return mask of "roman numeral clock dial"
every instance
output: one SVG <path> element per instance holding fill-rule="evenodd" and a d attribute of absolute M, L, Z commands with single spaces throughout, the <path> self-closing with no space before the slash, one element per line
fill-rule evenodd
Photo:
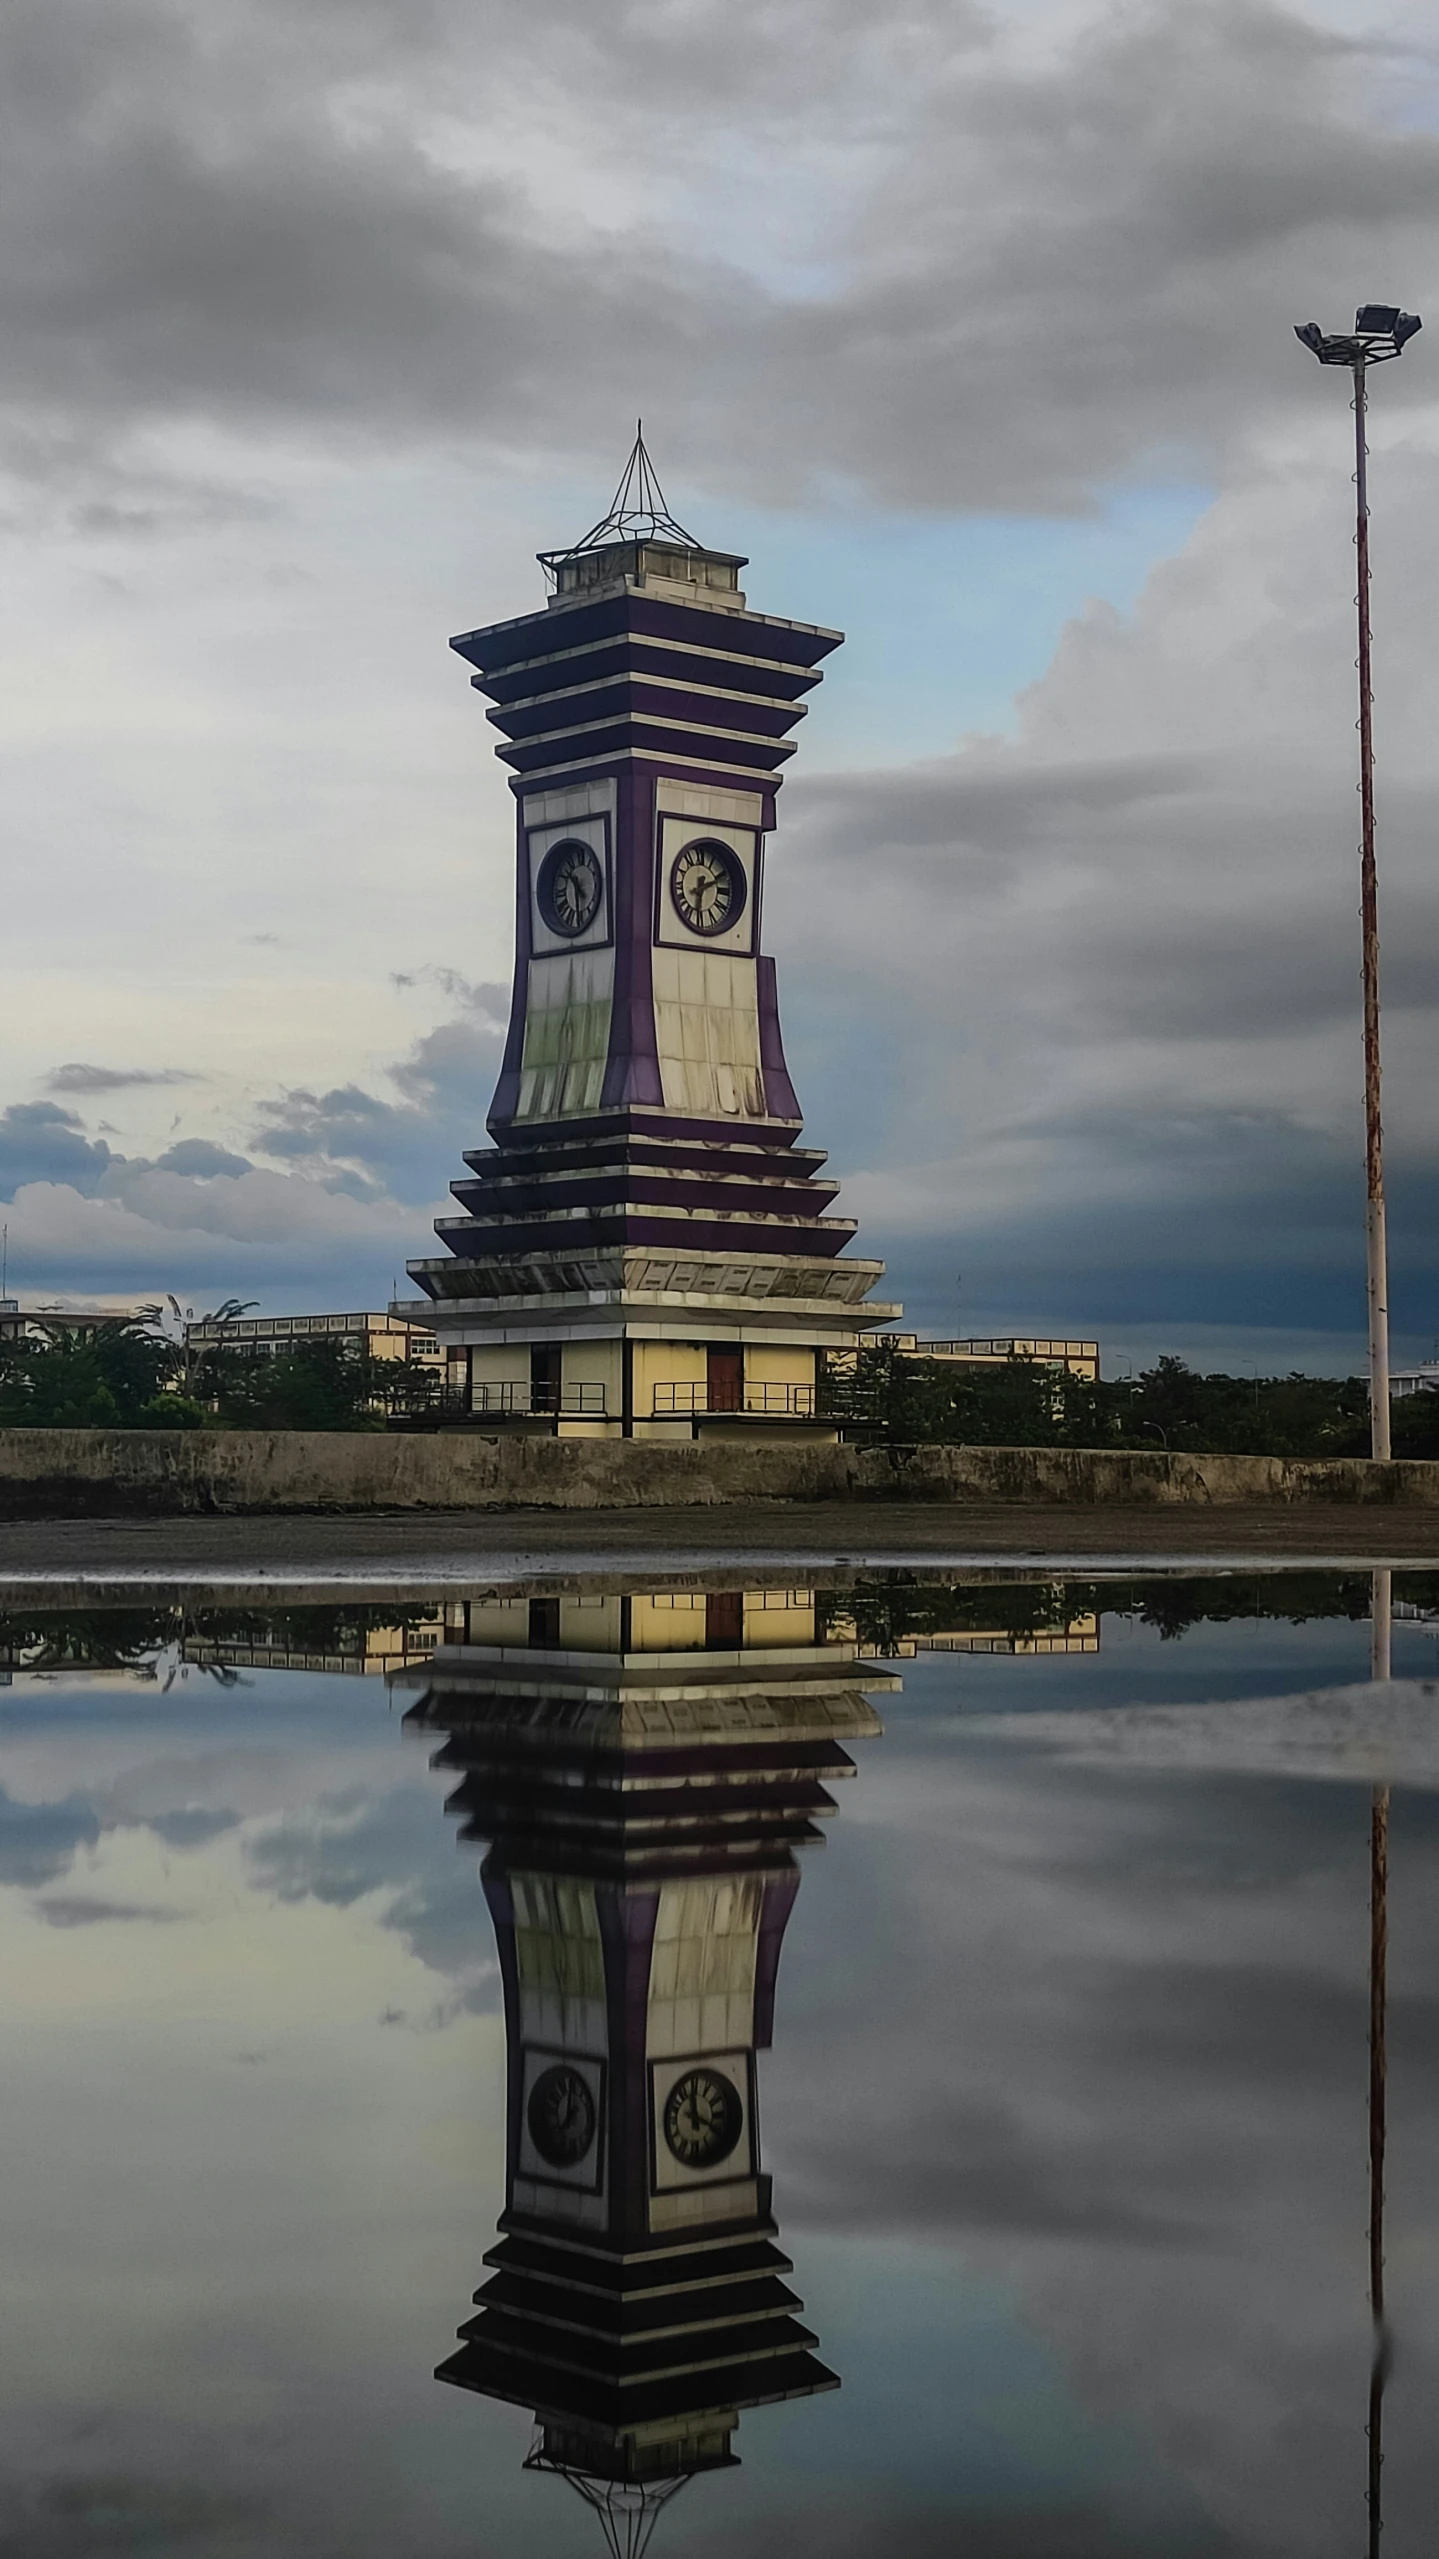
<path fill-rule="evenodd" d="M 742 865 L 729 846 L 714 840 L 701 840 L 684 847 L 672 865 L 670 885 L 672 902 L 679 917 L 691 931 L 703 937 L 715 936 L 737 922 L 745 905 L 746 883 Z"/>
<path fill-rule="evenodd" d="M 552 932 L 571 940 L 587 930 L 598 911 L 603 885 L 599 859 L 590 844 L 574 838 L 554 845 L 544 857 L 537 884 L 537 901 L 542 918 Z"/>
<path fill-rule="evenodd" d="M 672 2087 L 663 2110 L 663 2136 L 673 2156 L 685 2167 L 697 2169 L 712 2167 L 730 2155 L 738 2144 L 744 2120 L 740 2097 L 730 2081 L 710 2069 L 696 2068 L 686 2071 Z"/>

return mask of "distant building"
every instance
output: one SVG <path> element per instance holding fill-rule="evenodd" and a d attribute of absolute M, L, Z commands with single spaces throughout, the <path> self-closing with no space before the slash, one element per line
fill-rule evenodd
<path fill-rule="evenodd" d="M 1391 1400 L 1400 1400 L 1419 1393 L 1439 1391 L 1439 1360 L 1431 1360 L 1409 1368 L 1390 1369 L 1390 1388 Z"/>
<path fill-rule="evenodd" d="M 950 1365 L 969 1367 L 993 1367 L 1015 1359 L 1066 1370 L 1070 1375 L 1093 1382 L 1100 1378 L 1099 1345 L 1095 1340 L 1040 1337 L 999 1337 L 964 1339 L 927 1339 L 908 1332 L 888 1336 L 902 1356 L 938 1360 Z"/>
<path fill-rule="evenodd" d="M 18 1299 L 0 1298 L 0 1341 L 23 1339 L 37 1342 L 52 1340 L 58 1334 L 82 1335 L 135 1324 L 143 1320 L 146 1310 L 138 1307 L 115 1309 L 79 1309 L 71 1307 L 21 1307 Z"/>
<path fill-rule="evenodd" d="M 186 1349 L 228 1348 L 257 1358 L 277 1356 L 319 1338 L 334 1342 L 347 1351 L 375 1359 L 402 1361 L 429 1371 L 442 1371 L 445 1357 L 435 1332 L 385 1311 L 240 1317 L 192 1322 L 185 1326 Z"/>

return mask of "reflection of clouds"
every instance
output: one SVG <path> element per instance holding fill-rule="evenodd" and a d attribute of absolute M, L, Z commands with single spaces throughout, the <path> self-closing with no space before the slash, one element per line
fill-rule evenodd
<path fill-rule="evenodd" d="M 152 1749 L 154 1726 L 116 1736 L 99 1717 L 91 1731 L 26 1732 L 4 1746 L 10 1793 L 0 1789 L 0 1880 L 35 1889 L 64 1881 L 82 1850 L 93 1854 L 126 1833 L 151 1837 L 170 1854 L 197 1855 L 229 1833 L 242 1833 L 243 1876 L 250 1888 L 290 1904 L 308 1900 L 341 1910 L 374 1896 L 377 1918 L 447 1987 L 404 2019 L 430 2028 L 468 2010 L 484 2014 L 497 2003 L 497 1978 L 474 1854 L 459 1854 L 439 1815 L 444 1786 L 426 1776 L 395 1786 L 394 1738 L 387 1716 L 378 1733 L 366 1719 L 323 1735 L 309 1717 L 284 1746 L 272 1734 L 248 1746 L 236 1737 L 257 1710 L 249 1700 L 233 1722 L 217 1722 L 212 1748 Z M 114 1892 L 50 1897 L 40 1912 L 52 1927 L 84 1924 L 54 1916 L 61 1907 L 92 1918 L 132 1916 L 149 1902 Z M 280 1673 L 262 1675 L 266 1700 L 309 1690 L 325 1708 L 338 1681 L 298 1681 Z M 88 1794 L 69 1792 L 67 1779 L 81 1752 L 94 1781 Z"/>
<path fill-rule="evenodd" d="M 112 1922 L 172 1923 L 186 1916 L 182 1911 L 154 1904 L 123 1903 L 98 1897 L 75 1896 L 51 1896 L 35 1901 L 35 1913 L 51 1928 L 69 1929 Z"/>
<path fill-rule="evenodd" d="M 806 1872 L 762 2082 L 768 2163 L 808 2311 L 845 2386 L 805 2422 L 851 2447 L 843 2467 L 810 2456 L 782 2410 L 748 2422 L 744 2469 L 666 2524 L 667 2559 L 724 2538 L 737 2559 L 952 2559 L 1347 2559 L 1362 2504 L 1366 2338 L 1363 2254 L 1367 1787 L 1062 1763 L 1021 1727 L 911 1721 L 901 1703 Z M 491 1981 L 477 1855 L 453 1844 L 437 1775 L 397 1784 L 397 1736 L 355 1686 L 335 1731 L 295 1713 L 288 1741 L 255 1744 L 255 1698 L 226 1701 L 208 1752 L 95 1729 L 53 1737 L 0 1799 L 0 1875 L 42 1897 L 34 1926 L 16 1893 L 1 2229 L 14 2344 L 0 2383 L 0 2559 L 180 2551 L 189 2559 L 470 2549 L 481 2499 L 496 2547 L 581 2551 L 517 2472 L 528 2421 L 435 2391 L 427 2378 L 452 2329 L 456 2251 L 477 2276 L 502 2182 L 503 2054 Z M 1439 1798 L 1398 1798 L 1394 1813 L 1392 2283 L 1399 2334 L 1386 2483 L 1395 2553 L 1422 2546 L 1439 2485 L 1431 2416 L 1435 2361 L 1413 2272 L 1435 2240 L 1431 2166 L 1439 2140 Z M 160 1874 L 177 1850 L 175 1887 L 205 1925 L 153 1932 L 98 1923 L 159 1913 Z M 83 2459 L 87 2476 L 6 2493 L 43 2436 L 55 2466 Z M 859 2234 L 864 2280 L 846 2283 L 833 2230 Z M 932 2270 L 929 2308 L 904 2291 L 906 2263 Z M 288 1675 L 260 1685 L 292 1708 L 308 1692 Z M 191 2479 L 215 2488 L 214 2511 L 185 2509 Z"/>
<path fill-rule="evenodd" d="M 151 2551 L 176 2546 L 199 2554 L 234 2547 L 233 2533 L 256 2517 L 255 2501 L 197 2484 L 174 2482 L 124 2471 L 99 2471 L 23 2484 L 0 2482 L 0 2550 L 6 2559 L 75 2559 L 78 2555 Z"/>
<path fill-rule="evenodd" d="M 519 2548 L 520 2445 L 474 2410 L 451 2424 L 431 2369 L 453 2330 L 456 2251 L 477 2275 L 503 2173 L 503 2041 L 497 2019 L 460 2014 L 455 1991 L 479 1999 L 477 1983 L 436 1963 L 489 1948 L 475 1857 L 459 1853 L 441 1811 L 444 1787 L 402 1746 L 381 1685 L 284 1673 L 230 1698 L 205 1688 L 178 1720 L 172 1704 L 52 1689 L 21 1732 L 0 1718 L 0 1772 L 31 1846 L 50 1850 L 1 1900 L 0 2034 L 7 2056 L 0 2226 L 7 2314 L 0 2326 L 0 2559 L 309 2559 L 331 2549 L 361 2559 L 474 2550 L 477 2495 L 498 2517 L 496 2547 Z M 266 1880 L 261 1852 L 280 1835 L 348 1829 L 353 1899 L 308 1892 L 301 1847 L 289 1848 L 284 1896 Z M 424 1904 L 429 1881 L 455 1900 L 446 1944 Z M 121 1925 L 121 1913 L 175 1906 L 186 1926 Z M 407 1910 L 419 1936 L 429 1916 L 435 1965 L 413 1950 L 396 1915 Z M 395 2033 L 384 2013 L 420 2029 L 443 2010 L 448 2031 Z M 410 1806 L 389 1802 L 397 1777 L 410 1779 Z"/>
<path fill-rule="evenodd" d="M 1002 1726 L 1004 1738 L 1060 1758 L 1119 1768 L 1232 1773 L 1385 1783 L 1439 1789 L 1439 1688 L 1433 1680 L 1394 1681 L 1280 1697 L 1169 1706 L 1122 1706 L 1050 1715 L 1037 1712 Z M 974 1717 L 966 1729 L 978 1739 L 990 1728 Z"/>
<path fill-rule="evenodd" d="M 427 1968 L 452 1977 L 455 1993 L 418 2021 L 406 2014 L 403 2022 L 435 2025 L 466 2009 L 482 2013 L 499 2005 L 498 1973 L 478 1881 L 478 1859 L 473 1855 L 436 1857 L 437 1840 L 450 1847 L 449 1836 L 437 1827 L 435 1794 L 413 1784 L 374 1794 L 355 1789 L 328 1794 L 306 1811 L 249 1838 L 246 1867 L 254 1884 L 290 1904 L 309 1898 L 342 1910 L 374 1894 L 387 1896 L 381 1917 Z"/>
<path fill-rule="evenodd" d="M 884 1756 L 865 1763 L 860 1821 L 840 1828 L 808 1878 L 810 1926 L 796 1935 L 765 2103 L 769 2149 L 787 2225 L 880 2230 L 952 2248 L 957 2276 L 991 2275 L 1059 2360 L 1080 2406 L 1128 2429 L 1212 2518 L 1222 2547 L 1328 2555 L 1348 2551 L 1364 2471 L 1367 1789 L 1075 1768 L 962 1734 L 920 1733 L 894 1720 Z M 1395 1933 L 1389 2041 L 1395 2084 L 1390 2260 L 1411 2393 L 1407 2426 L 1396 2400 L 1386 2487 L 1396 2513 L 1439 2496 L 1439 2448 L 1421 2404 L 1434 2379 L 1413 2339 L 1415 2263 L 1439 2235 L 1423 2173 L 1439 2127 L 1439 1886 L 1432 1855 L 1435 1807 L 1400 1797 L 1393 1862 L 1405 1918 Z M 1114 2530 L 1079 2548 L 1126 2548 Z"/>
<path fill-rule="evenodd" d="M 39 1888 L 69 1873 L 80 1850 L 96 1850 L 105 1834 L 123 1829 L 149 1830 L 172 1851 L 196 1849 L 236 1826 L 241 1816 L 230 1810 L 211 1809 L 186 1801 L 169 1809 L 140 1813 L 126 1805 L 123 1787 L 88 1798 L 76 1793 L 51 1801 L 19 1801 L 0 1787 L 0 1883 Z M 101 1904 L 63 1903 L 53 1899 L 40 1906 L 50 1925 L 79 1924 L 56 1917 L 60 1908 L 84 1909 L 96 1916 L 173 1916 Z"/>
<path fill-rule="evenodd" d="M 904 2553 L 904 2559 L 1156 2559 L 1157 2546 L 1147 2521 L 1129 2522 L 1101 2500 L 985 2511 L 967 2508 L 960 2523 L 952 2506 L 905 2500 L 901 2494 L 885 2499 L 858 2494 L 842 2502 L 811 2498 L 727 2538 L 738 2559 L 873 2559 L 880 2552 Z M 1163 2559 L 1224 2559 L 1242 2547 L 1210 2524 L 1177 2525 L 1166 2515 L 1163 2525 Z"/>
<path fill-rule="evenodd" d="M 208 1810 L 194 1806 L 186 1806 L 167 1813 L 151 1814 L 143 1824 L 169 1846 L 181 1850 L 200 1847 L 238 1824 L 240 1816 L 232 1811 Z"/>
<path fill-rule="evenodd" d="M 93 1846 L 100 1836 L 100 1821 L 92 1805 L 76 1794 L 50 1803 L 19 1802 L 0 1789 L 0 1882 L 32 1886 L 41 1885 L 66 1872 L 80 1846 Z"/>

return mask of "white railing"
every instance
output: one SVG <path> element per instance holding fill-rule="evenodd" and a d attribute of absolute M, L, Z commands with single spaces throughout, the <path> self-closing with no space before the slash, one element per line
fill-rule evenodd
<path fill-rule="evenodd" d="M 519 1383 L 476 1383 L 472 1388 L 471 1411 L 482 1414 L 506 1414 L 526 1416 L 604 1418 L 606 1414 L 605 1390 L 603 1384 L 577 1383 L 557 1387 Z"/>
<path fill-rule="evenodd" d="M 737 1393 L 727 1393 L 721 1401 L 713 1400 L 707 1384 L 684 1381 L 657 1382 L 654 1388 L 653 1417 L 708 1415 L 729 1413 L 770 1414 L 812 1417 L 815 1410 L 815 1390 L 812 1384 L 748 1383 Z"/>

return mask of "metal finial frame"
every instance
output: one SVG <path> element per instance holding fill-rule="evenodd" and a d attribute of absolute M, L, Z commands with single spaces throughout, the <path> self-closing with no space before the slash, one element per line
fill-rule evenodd
<path fill-rule="evenodd" d="M 684 2470 L 645 2483 L 627 2482 L 581 2471 L 545 2454 L 542 2433 L 522 2465 L 527 2470 L 543 2471 L 562 2478 L 597 2515 L 611 2559 L 643 2559 L 661 2513 L 693 2474 Z"/>
<path fill-rule="evenodd" d="M 664 539 L 690 551 L 702 548 L 698 540 L 677 521 L 670 512 L 643 437 L 642 420 L 637 420 L 636 437 L 608 511 L 576 543 L 557 551 L 539 554 L 542 564 L 551 571 L 559 562 L 615 544 Z"/>

